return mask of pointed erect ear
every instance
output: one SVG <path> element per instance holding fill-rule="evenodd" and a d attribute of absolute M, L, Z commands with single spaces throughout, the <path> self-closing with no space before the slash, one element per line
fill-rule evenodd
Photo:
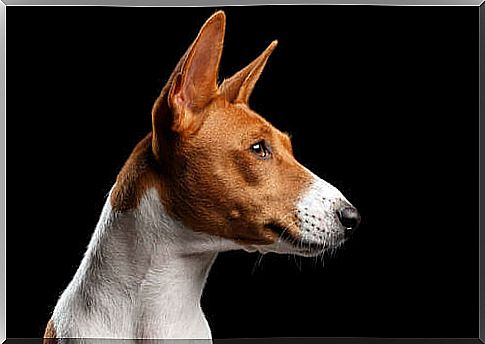
<path fill-rule="evenodd" d="M 154 145 L 158 139 L 166 134 L 160 131 L 168 131 L 180 133 L 195 127 L 200 120 L 196 114 L 201 110 L 218 94 L 217 79 L 220 60 L 222 51 L 225 28 L 225 14 L 219 10 L 206 21 L 195 40 L 181 59 L 172 74 L 153 107 L 152 114 Z"/>
<path fill-rule="evenodd" d="M 180 70 L 176 75 L 171 86 L 168 96 L 168 103 L 176 118 L 173 128 L 177 131 L 187 129 L 192 125 L 195 118 L 191 118 L 196 113 L 205 107 L 218 92 L 217 83 L 219 65 L 223 46 L 225 27 L 225 16 L 223 12 L 219 11 L 210 17 L 202 27 L 197 37 L 186 54 Z"/>
<path fill-rule="evenodd" d="M 247 103 L 254 87 L 261 74 L 268 59 L 277 44 L 276 40 L 269 45 L 263 53 L 247 66 L 228 79 L 224 80 L 220 87 L 220 93 L 224 95 L 228 101 L 235 103 Z"/>

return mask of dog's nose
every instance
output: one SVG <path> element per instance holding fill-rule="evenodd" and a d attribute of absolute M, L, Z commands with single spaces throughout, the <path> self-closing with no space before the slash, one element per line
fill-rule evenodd
<path fill-rule="evenodd" d="M 348 206 L 338 210 L 337 215 L 338 213 L 338 218 L 342 225 L 346 228 L 350 235 L 357 227 L 358 227 L 361 221 L 361 217 L 359 213 L 356 208 L 349 206 Z"/>

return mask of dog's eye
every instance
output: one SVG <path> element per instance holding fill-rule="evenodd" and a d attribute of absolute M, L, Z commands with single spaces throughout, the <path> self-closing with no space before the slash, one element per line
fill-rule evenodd
<path fill-rule="evenodd" d="M 256 143 L 252 144 L 250 148 L 252 152 L 258 156 L 258 158 L 262 159 L 266 159 L 270 157 L 270 151 L 265 141 L 263 140 L 261 140 Z"/>

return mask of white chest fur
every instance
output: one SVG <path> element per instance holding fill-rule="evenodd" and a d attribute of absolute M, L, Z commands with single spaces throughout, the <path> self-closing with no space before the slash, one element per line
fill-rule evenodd
<path fill-rule="evenodd" d="M 52 317 L 58 338 L 211 338 L 211 332 L 200 306 L 200 299 L 209 270 L 218 252 L 238 248 L 234 242 L 192 231 L 170 218 L 164 210 L 155 190 L 149 190 L 136 210 L 122 214 L 113 212 L 108 199 L 85 255 L 72 281 L 60 297 Z"/>

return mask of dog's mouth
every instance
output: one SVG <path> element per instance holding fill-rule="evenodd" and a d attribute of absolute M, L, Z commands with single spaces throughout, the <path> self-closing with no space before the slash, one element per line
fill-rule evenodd
<path fill-rule="evenodd" d="M 289 244 L 293 247 L 298 250 L 299 253 L 311 255 L 323 252 L 326 246 L 322 243 L 312 243 L 304 241 L 298 238 L 291 234 L 289 228 L 276 222 L 271 222 L 263 226 L 278 235 L 279 240 L 283 241 Z"/>
<path fill-rule="evenodd" d="M 283 240 L 292 241 L 298 240 L 292 236 L 289 232 L 289 228 L 285 226 L 279 224 L 275 222 L 271 222 L 267 224 L 264 227 L 268 229 L 277 235 L 279 236 L 277 237 Z"/>

